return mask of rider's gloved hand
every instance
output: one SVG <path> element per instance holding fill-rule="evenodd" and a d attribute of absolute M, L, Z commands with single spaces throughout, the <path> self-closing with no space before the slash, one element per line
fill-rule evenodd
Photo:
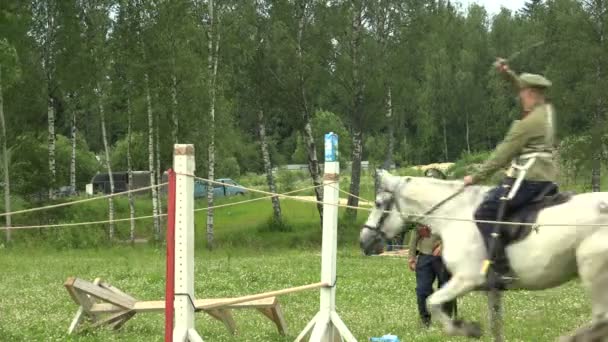
<path fill-rule="evenodd" d="M 465 186 L 473 185 L 474 181 L 473 182 L 473 177 L 468 175 L 466 176 L 465 176 L 463 181 Z"/>

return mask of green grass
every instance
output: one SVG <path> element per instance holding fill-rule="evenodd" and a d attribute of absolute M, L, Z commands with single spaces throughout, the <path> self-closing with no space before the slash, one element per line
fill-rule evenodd
<path fill-rule="evenodd" d="M 100 329 L 84 332 L 68 339 L 66 331 L 77 308 L 62 285 L 69 275 L 92 281 L 96 277 L 100 277 L 141 300 L 161 300 L 164 292 L 164 252 L 150 247 L 115 247 L 107 250 L 75 250 L 71 251 L 8 249 L 0 250 L 0 268 L 2 272 L 2 285 L 0 289 L 0 341 L 163 341 L 163 314 L 150 313 L 137 315 L 119 331 Z M 419 329 L 416 305 L 414 273 L 408 271 L 404 259 L 373 257 L 363 257 L 355 247 L 347 246 L 340 249 L 338 257 L 338 274 L 337 305 L 339 313 L 360 342 L 371 336 L 394 333 L 404 341 L 447 341 L 437 325 L 427 332 Z M 237 248 L 211 252 L 197 247 L 196 256 L 196 298 L 237 296 L 301 285 L 319 281 L 320 257 L 317 250 L 271 249 L 261 252 L 254 250 Z M 549 341 L 585 322 L 588 316 L 589 303 L 579 285 L 573 282 L 561 288 L 535 293 L 527 292 L 509 293 L 505 300 L 507 341 Z M 197 315 L 197 329 L 207 341 L 292 341 L 318 310 L 318 290 L 284 296 L 280 300 L 290 332 L 287 337 L 280 336 L 271 322 L 255 312 L 246 310 L 235 311 L 235 319 L 240 332 L 236 337 L 231 336 L 222 324 L 201 313 Z M 486 312 L 485 297 L 478 293 L 465 296 L 459 303 L 459 316 L 485 323 Z M 450 337 L 449 341 L 466 341 Z"/>

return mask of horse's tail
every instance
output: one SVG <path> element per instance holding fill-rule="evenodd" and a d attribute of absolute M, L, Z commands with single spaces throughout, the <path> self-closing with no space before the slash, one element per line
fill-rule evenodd
<path fill-rule="evenodd" d="M 598 209 L 600 213 L 607 214 L 608 214 L 608 201 L 604 200 L 601 200 L 598 205 Z"/>

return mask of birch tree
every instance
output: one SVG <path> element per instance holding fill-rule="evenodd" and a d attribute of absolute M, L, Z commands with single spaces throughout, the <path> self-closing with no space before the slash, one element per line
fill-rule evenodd
<path fill-rule="evenodd" d="M 208 147 L 208 172 L 207 177 L 210 181 L 214 181 L 215 165 L 215 122 L 216 100 L 217 75 L 219 55 L 220 36 L 219 23 L 219 16 L 216 15 L 214 0 L 208 0 L 208 10 L 207 39 L 207 71 L 207 82 L 209 94 L 209 108 L 207 136 L 209 140 Z M 213 208 L 214 204 L 214 184 L 208 182 L 207 187 L 208 212 L 207 213 L 207 248 L 211 250 L 214 248 L 214 212 Z"/>
<path fill-rule="evenodd" d="M 10 161 L 11 157 L 8 146 L 8 141 L 4 108 L 4 94 L 3 89 L 8 87 L 20 77 L 20 71 L 17 59 L 17 54 L 15 48 L 9 44 L 6 39 L 0 39 L 0 118 L 2 149 L 3 181 L 4 185 L 4 209 L 5 213 L 11 213 L 10 170 Z M 5 225 L 7 229 L 5 232 L 6 241 L 11 242 L 11 232 L 10 228 L 12 227 L 11 214 L 5 216 Z"/>
<path fill-rule="evenodd" d="M 271 160 L 270 156 L 266 134 L 266 128 L 264 116 L 264 112 L 261 110 L 259 110 L 258 115 L 259 135 L 260 139 L 260 143 L 266 176 L 269 189 L 270 193 L 277 193 L 276 186 L 275 186 Z M 276 195 L 272 197 L 272 202 L 274 218 L 276 222 L 282 222 L 281 208 L 279 199 Z"/>

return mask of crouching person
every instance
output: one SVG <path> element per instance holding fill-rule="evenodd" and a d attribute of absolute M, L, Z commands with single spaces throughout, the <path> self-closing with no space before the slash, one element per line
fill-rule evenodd
<path fill-rule="evenodd" d="M 429 327 L 431 322 L 431 316 L 427 309 L 426 300 L 434 291 L 433 284 L 437 278 L 439 288 L 449 281 L 451 276 L 442 260 L 441 253 L 441 242 L 438 236 L 431 234 L 429 227 L 423 225 L 419 225 L 412 232 L 409 245 L 409 267 L 411 271 L 415 271 L 416 277 L 416 291 L 418 308 L 421 321 L 424 327 Z M 456 314 L 456 300 L 444 304 L 444 310 L 453 318 Z"/>

